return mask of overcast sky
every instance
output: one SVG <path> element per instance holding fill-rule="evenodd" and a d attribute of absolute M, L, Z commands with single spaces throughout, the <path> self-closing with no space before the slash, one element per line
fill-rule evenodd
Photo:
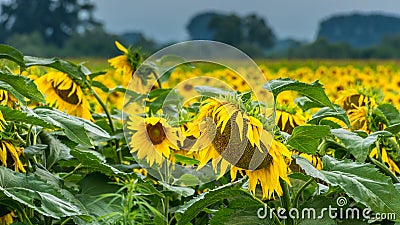
<path fill-rule="evenodd" d="M 387 14 L 391 14 L 400 15 L 400 0 L 195 0 L 144 0 L 140 1 L 134 0 L 96 0 L 97 9 L 95 15 L 105 24 L 105 28 L 109 31 L 115 32 L 134 31 L 142 31 L 148 36 L 160 41 L 181 40 L 188 38 L 187 32 L 185 28 L 188 22 L 193 15 L 197 13 L 209 10 L 228 12 L 234 12 L 241 15 L 245 15 L 253 12 L 265 18 L 272 27 L 276 34 L 280 38 L 285 38 L 290 37 L 305 40 L 312 40 L 315 36 L 318 26 L 318 22 L 330 15 L 338 13 L 363 12 L 367 13 L 376 12 L 383 12 Z"/>

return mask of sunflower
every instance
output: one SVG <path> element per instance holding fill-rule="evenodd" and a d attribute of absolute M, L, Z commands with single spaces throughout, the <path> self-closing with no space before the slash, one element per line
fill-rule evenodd
<path fill-rule="evenodd" d="M 116 46 L 123 54 L 115 57 L 108 60 L 111 66 L 115 68 L 117 73 L 119 73 L 123 76 L 122 80 L 123 86 L 127 86 L 130 81 L 131 83 L 131 87 L 134 87 L 135 91 L 142 93 L 146 92 L 147 90 L 145 87 L 145 78 L 138 75 L 134 75 L 135 71 L 137 70 L 143 59 L 142 58 L 138 51 L 132 51 L 131 47 L 127 49 L 127 48 L 117 41 L 114 42 Z"/>
<path fill-rule="evenodd" d="M 21 161 L 19 157 L 20 157 L 23 152 L 23 148 L 15 147 L 10 141 L 6 140 L 1 140 L 0 143 L 0 159 L 1 165 L 5 167 L 10 166 L 10 164 L 13 164 L 14 170 L 15 171 L 17 171 L 26 172 Z"/>
<path fill-rule="evenodd" d="M 14 212 L 10 212 L 11 213 L 8 213 L 2 216 L 0 216 L 0 225 L 6 225 L 13 224 L 14 220 L 14 219 L 16 216 Z M 8 212 L 10 211 L 6 211 Z"/>
<path fill-rule="evenodd" d="M 298 126 L 306 124 L 306 119 L 302 114 L 300 111 L 295 108 L 285 107 L 287 106 L 281 106 L 277 104 L 275 122 L 280 129 L 280 130 L 285 132 L 291 134 L 294 128 Z"/>
<path fill-rule="evenodd" d="M 334 102 L 337 104 L 347 111 L 353 109 L 357 107 L 364 106 L 374 107 L 376 106 L 376 102 L 374 98 L 370 96 L 365 93 L 360 93 L 362 92 L 357 90 L 353 89 L 352 90 L 340 91 L 340 97 Z"/>
<path fill-rule="evenodd" d="M 370 131 L 369 127 L 368 114 L 368 108 L 364 106 L 352 106 L 355 108 L 348 110 L 348 117 L 353 130 L 359 130 Z"/>
<path fill-rule="evenodd" d="M 255 194 L 257 184 L 261 184 L 264 199 L 269 199 L 275 196 L 273 194 L 282 195 L 282 189 L 278 179 L 282 179 L 290 184 L 287 174 L 287 166 L 283 156 L 290 157 L 290 153 L 284 145 L 274 139 L 270 133 L 264 129 L 263 125 L 259 119 L 255 117 L 242 112 L 236 104 L 225 100 L 219 101 L 215 99 L 209 99 L 201 106 L 197 121 L 199 125 L 200 135 L 195 144 L 191 149 L 196 152 L 196 157 L 199 161 L 199 169 L 210 161 L 215 171 L 217 171 L 219 166 L 220 178 L 229 168 L 232 181 L 236 179 L 237 173 L 246 174 L 249 178 L 249 190 Z"/>
<path fill-rule="evenodd" d="M 305 153 L 301 153 L 297 151 L 293 151 L 292 154 L 294 155 L 298 155 L 308 160 L 309 162 L 313 164 L 315 168 L 319 169 L 317 170 L 321 170 L 323 169 L 323 165 L 322 160 L 319 155 L 312 155 Z M 300 171 L 300 167 L 296 164 L 291 164 L 290 166 L 292 171 Z"/>
<path fill-rule="evenodd" d="M 60 72 L 53 72 L 49 72 L 36 80 L 35 82 L 40 90 L 46 95 L 46 103 L 55 107 L 62 111 L 67 111 L 65 112 L 71 115 L 76 116 L 87 119 L 92 119 L 92 116 L 90 112 L 90 107 L 89 103 L 80 86 L 73 81 L 67 74 Z"/>
<path fill-rule="evenodd" d="M 388 165 L 389 169 L 395 174 L 399 174 L 400 176 L 400 170 L 396 163 L 393 160 L 389 155 L 386 150 L 386 149 L 382 147 L 381 150 L 381 156 L 380 156 L 383 162 Z M 370 157 L 375 157 L 375 158 L 379 159 L 379 155 L 377 150 L 375 147 L 370 153 Z"/>
<path fill-rule="evenodd" d="M 7 91 L 3 90 L 0 90 L 0 105 L 6 106 L 13 107 L 13 105 L 17 102 L 16 98 Z"/>
<path fill-rule="evenodd" d="M 146 158 L 146 159 L 150 166 L 151 166 L 155 163 L 161 166 L 164 160 L 164 157 L 168 159 L 171 155 L 171 151 L 178 150 L 178 141 L 182 140 L 178 136 L 179 129 L 171 127 L 164 118 L 152 117 L 147 118 L 143 118 L 136 116 L 130 116 L 130 120 L 128 123 L 128 129 L 135 132 L 132 136 L 131 140 L 129 144 L 131 148 L 131 153 L 137 152 L 137 157 L 140 159 Z"/>

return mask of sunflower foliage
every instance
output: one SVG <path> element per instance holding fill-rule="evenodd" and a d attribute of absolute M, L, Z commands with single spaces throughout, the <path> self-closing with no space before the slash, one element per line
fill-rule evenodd
<path fill-rule="evenodd" d="M 275 113 L 267 114 L 268 105 L 258 100 L 242 78 L 228 69 L 193 64 L 171 69 L 162 77 L 155 68 L 140 67 L 143 57 L 139 51 L 115 42 L 122 54 L 109 60 L 109 70 L 93 72 L 83 64 L 77 64 L 57 58 L 39 58 L 27 56 L 10 46 L 0 44 L 0 224 L 248 224 L 394 224 L 400 221 L 399 164 L 400 100 L 398 93 L 400 86 L 399 71 L 389 66 L 378 65 L 376 69 L 349 66 L 309 67 L 294 64 L 295 69 L 291 70 L 282 65 L 261 68 L 267 78 L 274 78 L 260 87 L 273 95 Z M 200 172 L 208 166 L 216 173 L 215 179 L 204 183 L 201 178 L 189 173 L 157 177 L 153 172 L 173 171 L 176 167 L 193 168 Z M 204 75 L 229 83 L 234 90 L 227 90 L 210 80 L 174 89 L 179 82 Z M 161 77 L 147 95 L 140 91 L 152 77 Z M 159 63 L 182 60 L 172 56 L 163 58 Z M 234 154 L 238 147 L 245 149 L 245 154 L 238 157 Z M 148 71 L 142 76 L 133 75 L 139 68 Z M 127 88 L 129 82 L 133 82 L 138 91 Z M 251 167 L 254 160 L 258 161 L 257 167 Z M 128 108 L 132 115 L 123 113 Z"/>

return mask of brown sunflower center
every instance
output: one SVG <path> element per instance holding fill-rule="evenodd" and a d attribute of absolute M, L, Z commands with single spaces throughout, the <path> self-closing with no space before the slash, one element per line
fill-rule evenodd
<path fill-rule="evenodd" d="M 189 84 L 185 84 L 184 87 L 185 90 L 188 91 L 194 90 L 193 89 L 193 85 Z"/>
<path fill-rule="evenodd" d="M 235 123 L 237 114 L 236 112 L 230 119 L 225 128 L 221 134 L 221 126 L 217 127 L 217 131 L 215 136 L 212 142 L 215 148 L 220 155 L 226 160 L 237 167 L 244 169 L 252 170 L 256 170 L 266 168 L 271 164 L 272 158 L 267 152 L 268 150 L 265 145 L 261 142 L 261 147 L 264 152 L 260 152 L 255 146 L 252 146 L 248 139 L 245 137 L 248 127 L 247 123 L 244 123 L 243 134 L 243 139 L 240 138 L 238 125 Z M 215 123 L 218 121 L 214 121 Z"/>
<path fill-rule="evenodd" d="M 72 85 L 69 89 L 63 90 L 62 90 L 58 88 L 60 85 L 54 86 L 54 83 L 52 86 L 57 95 L 63 100 L 71 104 L 75 105 L 79 103 L 79 98 L 76 92 L 75 90 L 75 92 L 71 94 L 72 90 Z"/>
<path fill-rule="evenodd" d="M 148 135 L 152 143 L 155 145 L 162 143 L 162 142 L 166 137 L 162 124 L 159 122 L 154 125 L 148 124 L 146 127 Z"/>

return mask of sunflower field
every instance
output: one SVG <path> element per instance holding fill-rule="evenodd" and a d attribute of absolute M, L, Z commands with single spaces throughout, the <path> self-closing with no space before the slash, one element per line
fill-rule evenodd
<path fill-rule="evenodd" d="M 83 63 L 77 64 L 57 58 L 41 58 L 26 56 L 11 46 L 0 44 L 0 224 L 63 224 L 167 224 L 192 225 L 211 224 L 400 224 L 400 135 L 400 67 L 394 63 L 380 62 L 373 65 L 329 61 L 310 65 L 302 62 L 269 64 L 263 60 L 258 62 L 260 72 L 241 67 L 239 72 L 220 66 L 201 63 L 184 63 L 163 73 L 143 64 L 145 60 L 139 51 L 115 42 L 122 55 L 104 61 L 106 69 L 93 71 Z M 181 59 L 165 57 L 161 63 Z"/>

